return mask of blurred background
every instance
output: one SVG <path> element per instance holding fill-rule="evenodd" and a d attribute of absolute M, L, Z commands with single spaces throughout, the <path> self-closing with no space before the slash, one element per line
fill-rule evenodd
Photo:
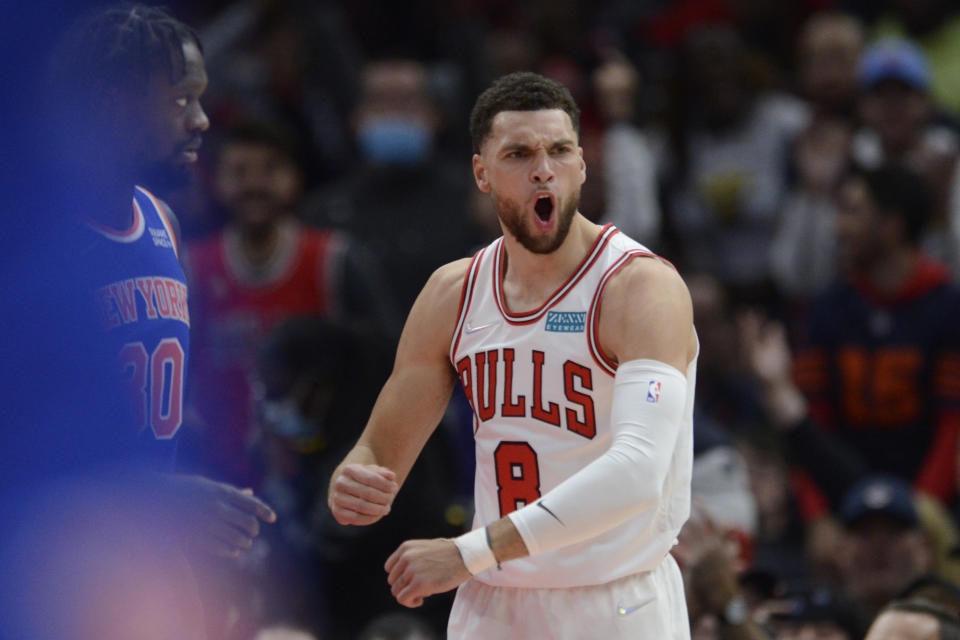
<path fill-rule="evenodd" d="M 500 234 L 492 204 L 473 186 L 467 121 L 476 96 L 502 73 L 531 69 L 566 84 L 582 109 L 581 139 L 588 170 L 579 210 L 594 222 L 611 223 L 674 263 L 690 286 L 701 347 L 695 423 L 694 513 L 675 552 L 685 571 L 694 638 L 730 638 L 728 603 L 742 597 L 759 629 L 773 638 L 861 638 L 872 620 L 894 599 L 934 601 L 945 610 L 944 626 L 960 615 L 960 539 L 957 527 L 960 379 L 960 164 L 960 12 L 950 0 L 651 0 L 413 1 L 200 0 L 165 3 L 201 36 L 210 84 L 202 102 L 211 120 L 193 185 L 158 194 L 178 213 L 186 248 L 193 349 L 179 459 L 180 469 L 255 489 L 280 515 L 242 558 L 213 564 L 198 578 L 211 638 L 441 638 L 453 595 L 436 596 L 412 613 L 393 603 L 381 565 L 405 538 L 454 536 L 471 525 L 473 456 L 470 407 L 458 392 L 387 519 L 369 528 L 341 528 L 326 509 L 326 484 L 333 468 L 356 439 L 387 374 L 406 313 L 432 270 L 471 254 Z M 39 43 L 77 9 L 73 4 L 26 18 Z"/>

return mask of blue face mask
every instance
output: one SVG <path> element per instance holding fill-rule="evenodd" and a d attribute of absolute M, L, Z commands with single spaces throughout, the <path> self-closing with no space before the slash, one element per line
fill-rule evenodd
<path fill-rule="evenodd" d="M 290 439 L 301 439 L 315 435 L 317 428 L 300 411 L 295 401 L 289 397 L 284 399 L 272 401 L 264 400 L 261 405 L 262 416 L 270 430 L 283 437 Z"/>
<path fill-rule="evenodd" d="M 425 160 L 432 146 L 432 132 L 422 123 L 401 118 L 369 120 L 358 132 L 358 139 L 361 151 L 366 159 L 376 165 L 391 167 L 404 167 L 416 165 Z"/>

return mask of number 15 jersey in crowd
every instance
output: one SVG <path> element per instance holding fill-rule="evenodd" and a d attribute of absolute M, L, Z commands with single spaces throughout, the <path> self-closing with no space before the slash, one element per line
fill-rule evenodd
<path fill-rule="evenodd" d="M 612 444 L 610 414 L 617 366 L 598 347 L 598 317 L 605 284 L 633 258 L 654 257 L 646 248 L 607 224 L 573 275 L 538 309 L 519 313 L 509 311 L 502 292 L 505 255 L 502 237 L 475 255 L 466 277 L 460 311 L 450 355 L 473 411 L 476 448 L 475 527 L 486 525 L 533 502 L 606 452 Z M 517 559 L 479 574 L 476 579 L 497 587 L 562 588 L 606 583 L 624 576 L 655 569 L 673 546 L 678 531 L 689 515 L 692 462 L 692 413 L 697 359 L 688 366 L 684 417 L 674 450 L 662 453 L 672 458 L 659 504 L 591 539 L 531 557 Z M 645 401 L 658 402 L 662 388 L 652 380 Z"/>
<path fill-rule="evenodd" d="M 127 230 L 115 230 L 94 222 L 87 223 L 97 233 L 84 258 L 95 263 L 95 293 L 101 320 L 116 347 L 118 363 L 127 384 L 126 395 L 148 459 L 156 470 L 172 470 L 176 449 L 176 435 L 182 423 L 190 322 L 187 304 L 187 286 L 180 263 L 176 236 L 162 204 L 143 187 L 136 187 L 133 199 L 133 223 Z"/>

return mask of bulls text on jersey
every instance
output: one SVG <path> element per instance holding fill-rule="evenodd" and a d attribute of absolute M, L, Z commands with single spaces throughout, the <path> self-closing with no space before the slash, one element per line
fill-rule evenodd
<path fill-rule="evenodd" d="M 546 352 L 534 349 L 520 356 L 529 358 L 532 363 L 532 375 L 529 381 L 516 380 L 515 374 L 516 350 L 512 348 L 498 348 L 463 356 L 457 363 L 457 371 L 466 395 L 479 421 L 487 421 L 497 416 L 505 418 L 532 418 L 590 439 L 596 435 L 596 414 L 593 400 L 590 393 L 593 389 L 592 370 L 570 359 L 562 363 L 564 398 L 543 398 L 543 372 L 545 366 L 554 367 L 561 363 L 547 362 Z"/>

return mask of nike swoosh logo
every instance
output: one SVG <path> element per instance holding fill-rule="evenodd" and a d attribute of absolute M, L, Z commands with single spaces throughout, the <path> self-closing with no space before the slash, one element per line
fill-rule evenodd
<path fill-rule="evenodd" d="M 493 326 L 499 324 L 498 322 L 494 321 L 482 325 L 476 326 L 471 326 L 468 324 L 465 329 L 465 334 L 470 334 Z"/>
<path fill-rule="evenodd" d="M 565 526 L 565 525 L 554 512 L 547 507 L 542 501 L 535 503 L 544 510 L 562 525 Z"/>
<path fill-rule="evenodd" d="M 618 605 L 616 612 L 621 616 L 626 616 L 649 604 L 655 600 L 655 598 L 651 598 L 638 604 L 634 605 L 630 607 L 623 607 L 622 605 Z"/>

